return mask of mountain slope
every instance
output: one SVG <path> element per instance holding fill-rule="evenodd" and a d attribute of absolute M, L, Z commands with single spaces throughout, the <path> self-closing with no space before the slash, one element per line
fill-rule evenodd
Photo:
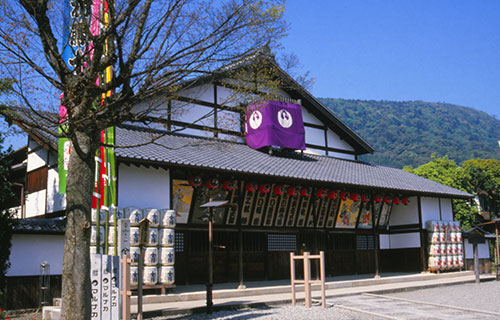
<path fill-rule="evenodd" d="M 407 165 L 418 166 L 429 161 L 432 153 L 442 156 L 447 155 L 458 163 L 475 158 L 489 158 L 500 159 L 500 149 L 496 140 L 500 140 L 500 121 L 484 112 L 470 108 L 449 104 L 414 101 L 397 102 L 393 101 L 373 101 L 320 98 L 319 100 L 357 133 L 372 145 L 375 150 L 374 155 L 366 155 L 360 158 L 366 161 L 400 167 Z"/>

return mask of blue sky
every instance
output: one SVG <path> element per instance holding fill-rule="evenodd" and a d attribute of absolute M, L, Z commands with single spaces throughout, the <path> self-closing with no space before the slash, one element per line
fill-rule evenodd
<path fill-rule="evenodd" d="M 289 36 L 283 41 L 284 51 L 295 53 L 299 58 L 304 70 L 309 70 L 316 81 L 311 91 L 316 97 L 330 97 L 352 99 L 395 100 L 420 100 L 432 102 L 444 102 L 473 107 L 500 118 L 500 1 L 494 0 L 469 1 L 365 0 L 288 0 L 286 7 L 286 17 L 290 24 Z"/>

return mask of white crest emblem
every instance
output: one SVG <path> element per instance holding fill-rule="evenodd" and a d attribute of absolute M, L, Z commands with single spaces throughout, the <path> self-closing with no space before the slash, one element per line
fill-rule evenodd
<path fill-rule="evenodd" d="M 259 128 L 262 122 L 262 115 L 259 110 L 254 110 L 250 116 L 249 122 L 250 126 L 252 129 L 256 129 Z"/>
<path fill-rule="evenodd" d="M 293 122 L 292 116 L 291 115 L 287 110 L 283 109 L 281 109 L 278 113 L 277 115 L 278 121 L 283 128 L 288 128 L 292 126 Z"/>

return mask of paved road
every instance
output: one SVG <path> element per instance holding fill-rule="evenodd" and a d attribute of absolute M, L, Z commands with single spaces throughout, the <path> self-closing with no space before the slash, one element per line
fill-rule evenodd
<path fill-rule="evenodd" d="M 442 319 L 471 320 L 478 319 L 500 319 L 500 313 L 491 312 L 466 308 L 431 303 L 399 298 L 396 298 L 383 295 L 367 294 L 357 295 L 332 299 L 328 299 L 327 303 L 339 308 L 343 308 L 352 311 L 387 319 L 426 319 L 433 320 Z"/>

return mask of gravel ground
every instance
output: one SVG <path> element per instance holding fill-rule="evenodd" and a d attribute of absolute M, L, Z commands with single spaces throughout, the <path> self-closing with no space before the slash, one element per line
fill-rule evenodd
<path fill-rule="evenodd" d="M 395 297 L 418 301 L 435 303 L 445 305 L 482 310 L 500 313 L 500 282 L 492 281 L 480 283 L 479 285 L 473 284 L 463 284 L 438 287 L 405 292 L 400 292 L 388 294 L 383 294 L 386 296 Z M 336 307 L 330 307 L 323 309 L 319 306 L 315 306 L 311 309 L 307 309 L 299 303 L 295 308 L 290 305 L 286 305 L 258 308 L 249 308 L 216 312 L 208 316 L 205 314 L 183 315 L 179 315 L 151 318 L 157 320 L 175 319 L 176 320 L 193 319 L 197 320 L 202 319 L 311 319 L 330 319 L 355 320 L 353 319 L 365 320 L 372 319 L 377 320 L 383 318 L 377 318 L 372 315 L 350 311 Z"/>
<path fill-rule="evenodd" d="M 395 297 L 419 301 L 459 307 L 468 308 L 487 311 L 500 313 L 500 281 L 489 281 L 478 284 L 473 283 L 424 289 L 413 291 L 385 294 L 386 296 Z"/>

